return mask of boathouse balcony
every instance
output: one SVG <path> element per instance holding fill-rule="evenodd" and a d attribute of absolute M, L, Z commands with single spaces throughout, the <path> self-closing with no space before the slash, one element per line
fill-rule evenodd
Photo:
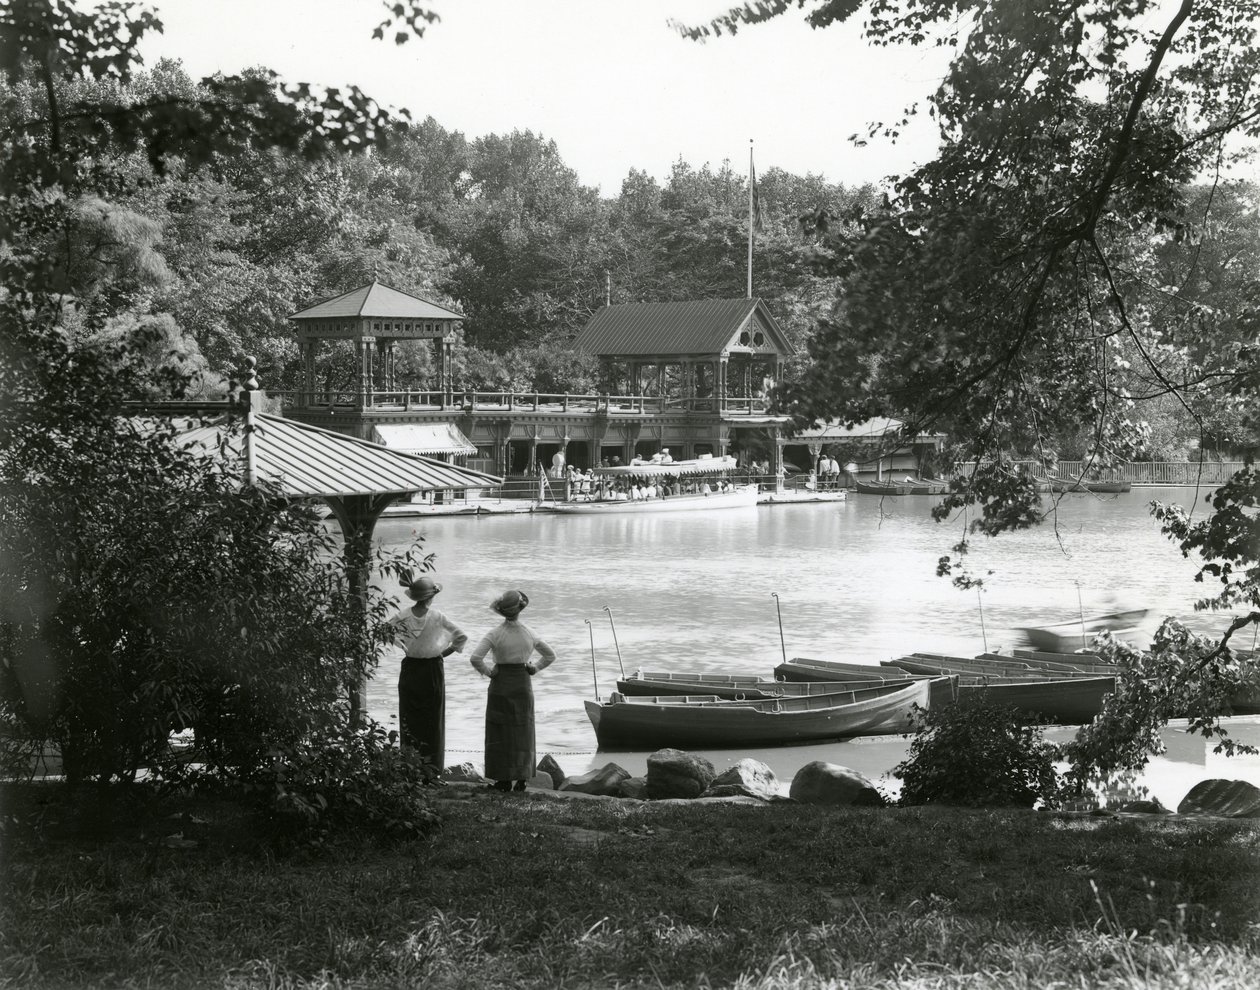
<path fill-rule="evenodd" d="M 719 396 L 626 395 L 457 390 L 400 390 L 359 392 L 347 390 L 291 390 L 272 393 L 287 411 L 370 411 L 377 413 L 425 411 L 488 412 L 541 412 L 580 413 L 609 416 L 645 416 L 665 414 L 692 413 L 723 417 L 764 416 L 769 415 L 769 400 L 764 396 Z"/>

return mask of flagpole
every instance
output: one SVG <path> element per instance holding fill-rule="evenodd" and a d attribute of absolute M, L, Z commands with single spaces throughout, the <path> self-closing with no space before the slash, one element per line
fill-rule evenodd
<path fill-rule="evenodd" d="M 753 298 L 752 275 L 753 256 L 755 175 L 753 160 L 753 139 L 750 139 L 749 162 L 748 236 L 747 285 L 747 298 Z"/>

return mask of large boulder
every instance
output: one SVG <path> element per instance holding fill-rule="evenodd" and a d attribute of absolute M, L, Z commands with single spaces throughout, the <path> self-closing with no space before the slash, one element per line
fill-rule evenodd
<path fill-rule="evenodd" d="M 886 802 L 873 781 L 857 771 L 824 761 L 814 761 L 800 768 L 792 780 L 789 793 L 792 799 L 802 803 L 837 806 L 883 806 Z"/>
<path fill-rule="evenodd" d="M 779 781 L 771 768 L 763 762 L 749 758 L 744 758 L 714 778 L 701 797 L 728 797 L 741 795 L 769 801 L 779 797 Z"/>
<path fill-rule="evenodd" d="M 647 794 L 650 799 L 695 798 L 705 791 L 715 778 L 716 770 L 706 758 L 679 750 L 666 748 L 651 754 L 647 760 Z"/>
<path fill-rule="evenodd" d="M 555 759 L 551 754 L 547 754 L 537 763 L 537 771 L 541 774 L 546 774 L 551 778 L 554 789 L 559 789 L 565 779 L 566 775 Z"/>
<path fill-rule="evenodd" d="M 620 796 L 622 783 L 631 776 L 628 771 L 614 763 L 609 763 L 604 766 L 574 777 L 566 778 L 556 790 L 564 792 L 575 792 L 600 796 Z"/>
<path fill-rule="evenodd" d="M 1196 784 L 1178 805 L 1178 814 L 1199 814 L 1233 818 L 1260 818 L 1260 789 L 1246 781 L 1211 779 Z"/>
<path fill-rule="evenodd" d="M 620 792 L 620 796 L 624 798 L 639 800 L 646 800 L 648 796 L 647 793 L 647 783 L 646 778 L 642 777 L 632 776 L 621 783 Z"/>

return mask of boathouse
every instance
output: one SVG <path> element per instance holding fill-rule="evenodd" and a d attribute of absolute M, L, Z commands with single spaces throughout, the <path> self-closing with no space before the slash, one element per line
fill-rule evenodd
<path fill-rule="evenodd" d="M 605 371 L 605 390 L 590 395 L 487 392 L 466 389 L 453 380 L 452 352 L 463 315 L 453 309 L 375 282 L 293 313 L 303 366 L 302 388 L 284 395 L 286 416 L 401 450 L 441 457 L 501 476 L 533 477 L 558 454 L 583 469 L 615 457 L 625 461 L 668 447 L 676 458 L 757 451 L 775 472 L 782 461 L 784 417 L 768 413 L 768 394 L 794 348 L 761 299 L 642 303 L 602 307 L 575 339 L 574 348 L 598 356 Z M 432 379 L 424 389 L 398 380 L 396 354 L 400 341 L 429 341 L 434 349 Z M 354 374 L 338 383 L 317 376 L 317 358 L 323 348 L 340 347 Z"/>

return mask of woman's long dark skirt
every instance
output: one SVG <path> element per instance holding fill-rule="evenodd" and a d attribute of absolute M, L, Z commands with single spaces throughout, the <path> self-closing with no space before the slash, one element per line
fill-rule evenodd
<path fill-rule="evenodd" d="M 422 759 L 431 762 L 440 772 L 445 766 L 445 689 L 444 664 L 441 658 L 418 658 L 404 657 L 398 684 L 400 736 L 401 745 L 415 748 Z"/>
<path fill-rule="evenodd" d="M 485 736 L 485 777 L 497 781 L 528 780 L 536 774 L 534 702 L 530 675 L 523 665 L 504 665 L 498 667 L 490 683 L 487 701 Z"/>

